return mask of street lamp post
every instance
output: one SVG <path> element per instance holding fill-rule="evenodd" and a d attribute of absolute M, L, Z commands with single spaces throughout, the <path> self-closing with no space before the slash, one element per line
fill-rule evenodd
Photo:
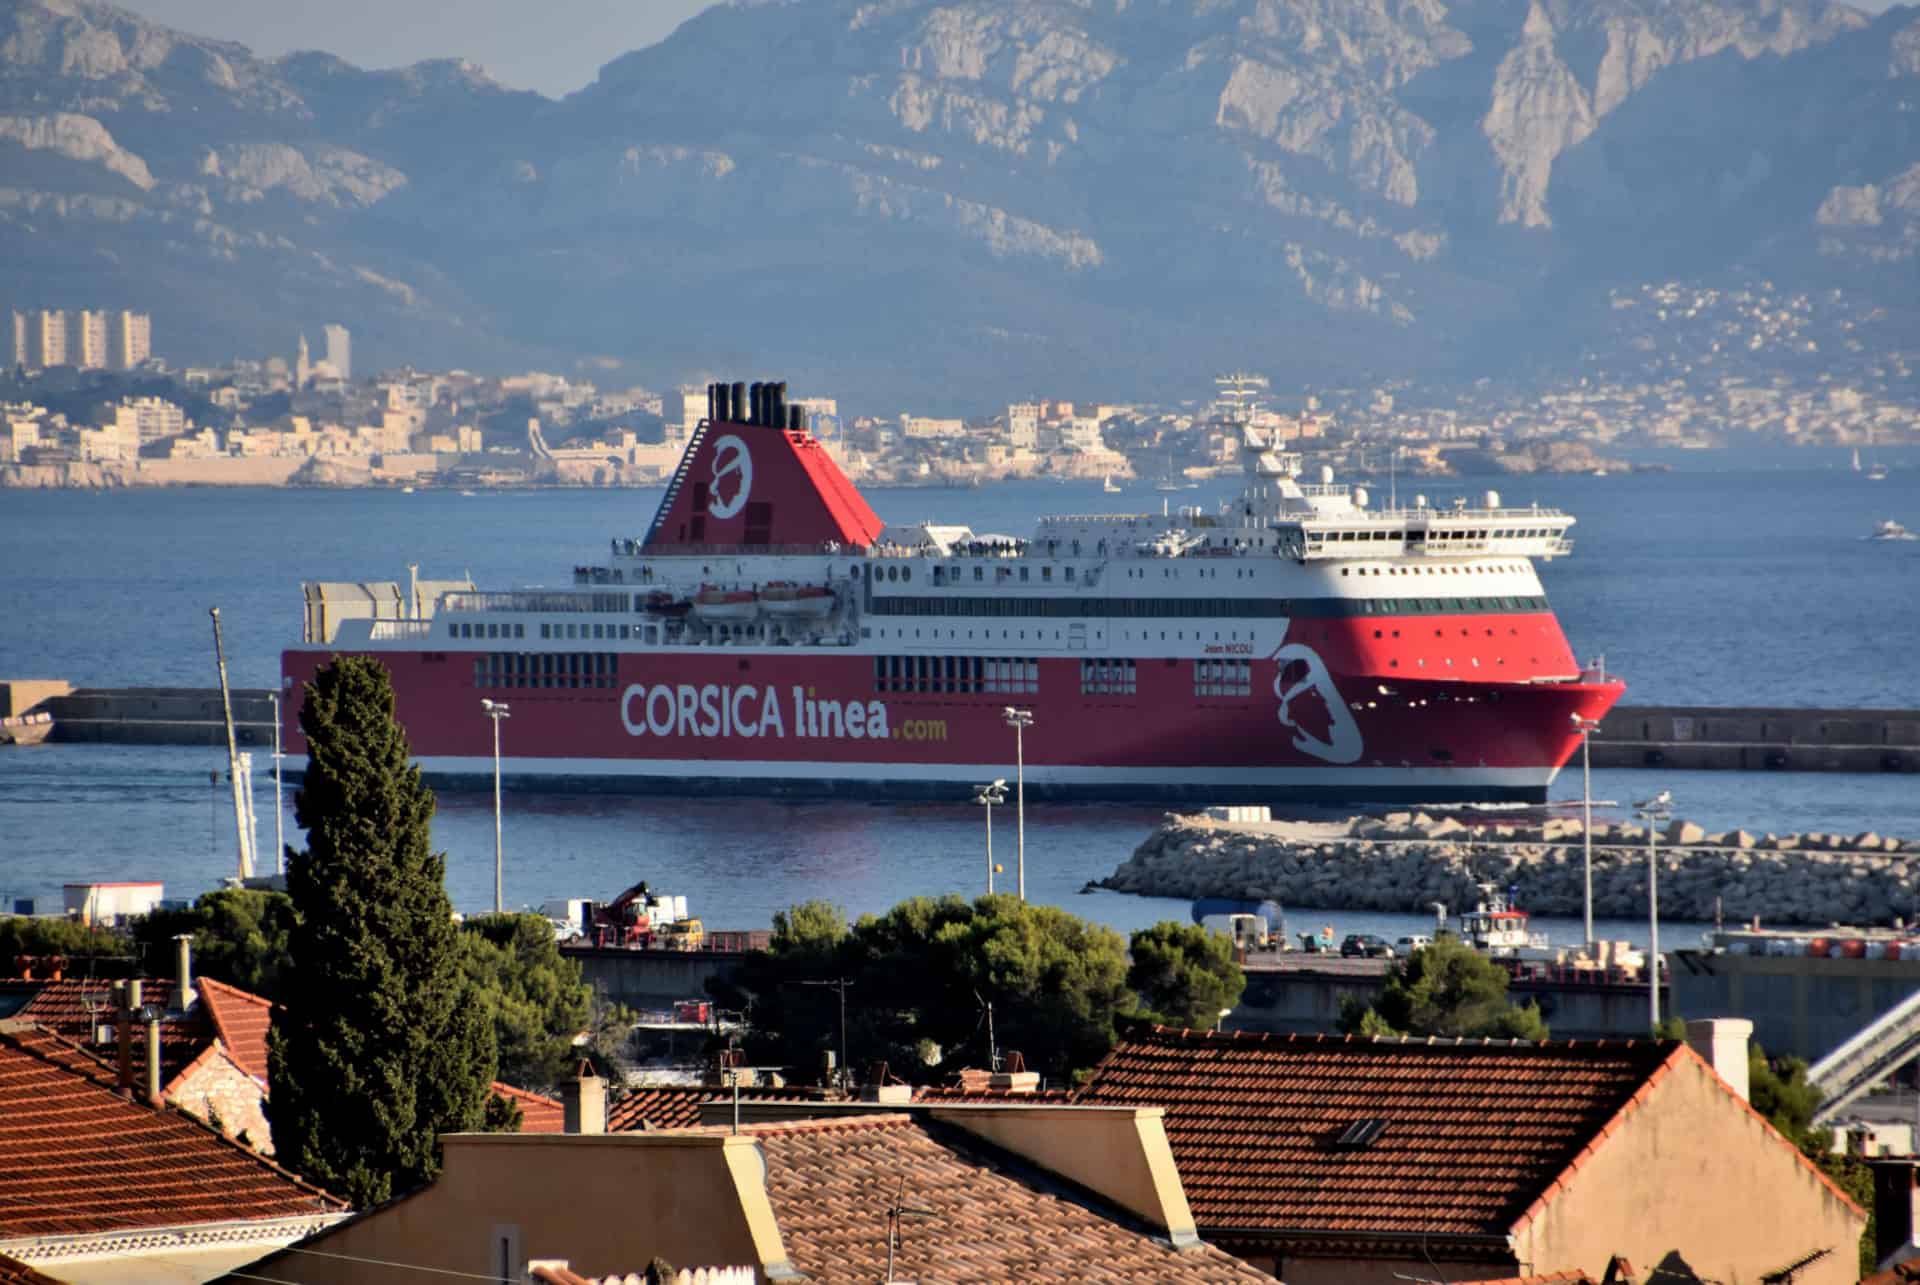
<path fill-rule="evenodd" d="M 1599 730 L 1600 722 L 1574 713 L 1571 717 L 1574 729 L 1581 736 L 1583 769 L 1583 820 L 1585 896 L 1584 907 L 1585 939 L 1589 953 L 1593 952 L 1595 939 L 1593 897 L 1592 852 L 1592 805 L 1590 767 L 1590 736 Z"/>
<path fill-rule="evenodd" d="M 1016 731 L 1017 886 L 1019 899 L 1025 902 L 1024 857 L 1024 771 L 1023 732 L 1035 721 L 1031 710 L 1006 706 L 1003 720 Z"/>
<path fill-rule="evenodd" d="M 984 806 L 986 823 L 986 889 L 988 897 L 994 895 L 994 879 L 995 871 L 992 848 L 992 824 L 991 819 L 992 807 L 1005 801 L 1005 779 L 997 779 L 991 783 L 975 787 L 974 802 Z"/>
<path fill-rule="evenodd" d="M 285 755 L 282 750 L 281 737 L 281 710 L 279 693 L 269 693 L 273 711 L 274 726 L 272 760 L 274 764 L 276 843 L 276 869 L 278 874 L 284 875 L 286 871 L 285 859 L 286 847 L 284 842 L 283 815 L 282 764 Z"/>
<path fill-rule="evenodd" d="M 510 717 L 509 706 L 505 703 L 483 698 L 481 703 L 485 715 L 492 721 L 493 731 L 495 857 L 494 913 L 503 914 L 502 865 L 503 867 L 500 731 L 501 720 Z"/>
<path fill-rule="evenodd" d="M 1658 795 L 1635 805 L 1635 816 L 1646 822 L 1648 829 L 1648 882 L 1650 939 L 1648 954 L 1648 968 L 1650 992 L 1650 1011 L 1652 1027 L 1657 1028 L 1660 1021 L 1659 983 L 1661 962 L 1658 932 L 1657 869 L 1657 836 L 1659 826 L 1671 819 L 1671 792 L 1663 789 Z"/>

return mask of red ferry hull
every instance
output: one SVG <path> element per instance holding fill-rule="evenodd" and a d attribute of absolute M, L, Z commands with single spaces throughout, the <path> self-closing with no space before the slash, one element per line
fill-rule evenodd
<path fill-rule="evenodd" d="M 1330 693 L 1313 693 L 1282 722 L 1278 660 L 1253 660 L 1247 696 L 1196 697 L 1190 661 L 1139 660 L 1133 695 L 1080 695 L 1080 657 L 1041 658 L 1034 693 L 878 691 L 871 655 L 613 653 L 611 671 L 566 688 L 477 685 L 484 652 L 376 652 L 393 677 L 399 719 L 429 780 L 464 785 L 492 775 L 492 725 L 479 708 L 482 697 L 511 702 L 501 746 L 503 776 L 516 786 L 599 791 L 958 798 L 975 783 L 1011 775 L 1015 740 L 1002 715 L 1010 703 L 1034 711 L 1024 739 L 1026 789 L 1034 798 L 1199 803 L 1285 801 L 1543 801 L 1555 773 L 1579 747 L 1572 717 L 1597 718 L 1619 698 L 1619 682 L 1508 683 L 1333 673 Z M 331 652 L 293 649 L 284 654 L 285 681 L 297 693 Z M 1343 705 L 1359 744 L 1350 761 L 1328 761 L 1336 715 L 1328 703 Z M 294 756 L 305 751 L 291 699 L 284 736 Z"/>

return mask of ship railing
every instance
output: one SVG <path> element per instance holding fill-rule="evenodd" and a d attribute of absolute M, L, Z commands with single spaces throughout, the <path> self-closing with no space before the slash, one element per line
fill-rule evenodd
<path fill-rule="evenodd" d="M 370 638 L 375 641 L 404 641 L 429 639 L 433 634 L 433 622 L 421 620 L 376 620 L 372 622 Z"/>
<path fill-rule="evenodd" d="M 766 544 L 657 543 L 647 547 L 636 556 L 651 557 L 748 557 L 771 556 L 831 556 L 862 557 L 881 556 L 878 547 L 828 541 L 814 543 Z"/>

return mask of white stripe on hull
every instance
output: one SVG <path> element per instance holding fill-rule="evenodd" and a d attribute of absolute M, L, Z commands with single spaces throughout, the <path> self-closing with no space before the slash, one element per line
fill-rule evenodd
<path fill-rule="evenodd" d="M 1024 774 L 1029 787 L 1164 787 L 1317 788 L 1546 789 L 1559 770 L 1548 766 L 1513 768 L 1467 767 L 1395 767 L 1147 768 L 1086 765 L 1028 766 Z M 688 760 L 502 756 L 501 774 L 516 777 L 776 780 L 922 783 L 951 782 L 960 787 L 1008 774 L 1010 763 L 973 764 L 831 763 L 705 759 Z M 428 776 L 491 776 L 495 766 L 491 756 L 426 756 L 415 760 Z M 287 756 L 287 771 L 304 771 L 305 756 Z"/>

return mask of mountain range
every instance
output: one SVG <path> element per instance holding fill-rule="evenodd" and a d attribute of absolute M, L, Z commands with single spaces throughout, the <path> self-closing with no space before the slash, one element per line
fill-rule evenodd
<path fill-rule="evenodd" d="M 1284 385 L 1511 376 L 1568 362 L 1603 324 L 1608 292 L 1647 281 L 1768 279 L 1784 289 L 1849 289 L 1911 309 L 1920 226 L 1920 10 L 1898 7 L 1877 18 L 1825 0 L 738 0 L 702 13 L 661 44 L 612 58 L 590 86 L 559 101 L 507 89 L 458 60 L 371 72 L 318 52 L 262 60 L 234 43 L 172 31 L 94 0 L 0 0 L 0 306 L 137 307 L 154 313 L 157 350 L 179 363 L 291 352 L 295 330 L 341 320 L 355 332 L 358 364 L 606 369 L 658 383 L 776 374 L 868 409 L 987 406 L 1028 392 L 1123 398 L 1191 390 L 1227 367 L 1260 368 Z"/>

